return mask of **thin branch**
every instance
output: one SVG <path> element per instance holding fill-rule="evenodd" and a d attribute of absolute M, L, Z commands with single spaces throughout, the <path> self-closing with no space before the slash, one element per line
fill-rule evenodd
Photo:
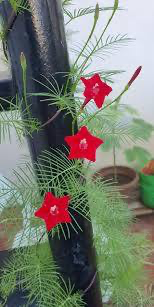
<path fill-rule="evenodd" d="M 96 271 L 89 285 L 84 291 L 83 294 L 84 292 L 84 294 L 88 292 L 94 283 L 97 275 L 97 273 Z"/>
<path fill-rule="evenodd" d="M 53 117 L 48 120 L 48 121 L 41 125 L 41 129 L 42 128 L 49 124 L 60 114 L 62 110 L 61 109 L 57 111 Z"/>

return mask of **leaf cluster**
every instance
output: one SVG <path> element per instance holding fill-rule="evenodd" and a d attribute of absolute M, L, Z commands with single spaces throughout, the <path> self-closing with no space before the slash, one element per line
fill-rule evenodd
<path fill-rule="evenodd" d="M 147 282 L 148 278 L 145 271 L 144 264 L 149 255 L 150 250 L 152 251 L 153 247 L 151 246 L 151 242 L 147 240 L 146 236 L 142 234 L 135 234 L 131 233 L 131 229 L 135 220 L 134 221 L 130 211 L 123 200 L 120 196 L 117 191 L 113 188 L 109 182 L 103 183 L 97 179 L 95 183 L 91 182 L 88 189 L 89 200 L 94 232 L 94 240 L 96 248 L 98 260 L 98 269 L 100 276 L 103 297 L 107 296 L 117 306 L 145 306 L 148 300 L 152 302 L 148 306 L 152 306 L 154 299 L 153 297 L 146 297 L 144 293 L 144 286 Z"/>
<path fill-rule="evenodd" d="M 104 38 L 102 38 L 98 43 L 98 40 L 96 36 L 93 40 L 94 41 L 91 40 L 87 46 L 82 54 L 82 57 L 87 58 L 90 56 L 90 60 L 91 59 L 94 57 L 96 57 L 102 60 L 104 60 L 105 57 L 112 54 L 114 52 L 112 51 L 117 51 L 120 47 L 125 46 L 129 43 L 133 41 L 134 40 L 130 38 L 126 35 L 122 35 L 118 34 L 118 35 L 111 36 L 109 35 L 104 41 Z M 79 54 L 83 48 L 83 47 L 80 42 L 80 44 L 77 45 L 76 43 L 72 49 L 71 47 L 71 51 L 77 54 Z"/>
<path fill-rule="evenodd" d="M 90 6 L 90 7 L 75 9 L 72 10 L 65 8 L 66 4 L 65 5 L 63 8 L 64 14 L 68 17 L 68 21 L 66 22 L 66 26 L 67 25 L 71 22 L 78 18 L 86 16 L 90 14 L 94 14 L 95 12 L 95 8 Z M 100 7 L 99 10 L 101 12 L 108 11 L 112 11 L 113 9 L 113 7 Z M 71 1 L 66 1 L 67 5 L 70 5 L 71 3 Z"/>
<path fill-rule="evenodd" d="M 68 305 L 78 307 L 83 305 L 82 298 L 78 293 L 72 297 L 69 290 L 65 292 L 60 288 L 61 284 L 58 280 L 56 267 L 53 267 L 51 256 L 48 259 L 48 252 L 43 248 L 43 244 L 38 243 L 41 237 L 40 227 L 44 224 L 34 217 L 34 210 L 40 207 L 44 196 L 43 191 L 54 191 L 57 196 L 69 194 L 72 200 L 69 208 L 73 220 L 72 225 L 69 225 L 67 231 L 63 224 L 54 229 L 53 235 L 64 236 L 65 240 L 70 238 L 70 229 L 77 232 L 83 231 L 78 226 L 76 222 L 76 213 L 81 215 L 88 220 L 91 214 L 94 232 L 94 241 L 96 248 L 98 260 L 98 270 L 100 275 L 102 287 L 102 296 L 104 292 L 106 281 L 111 285 L 111 296 L 113 301 L 123 307 L 122 303 L 127 305 L 129 298 L 132 304 L 137 301 L 138 307 L 140 300 L 140 294 L 143 288 L 142 280 L 144 263 L 151 252 L 152 248 L 149 242 L 144 236 L 130 233 L 130 229 L 133 221 L 132 215 L 114 186 L 112 186 L 112 182 L 103 182 L 99 179 L 92 180 L 90 177 L 85 180 L 87 168 L 83 164 L 82 173 L 82 180 L 78 178 L 81 176 L 81 164 L 67 159 L 66 155 L 58 150 L 51 150 L 51 152 L 44 152 L 40 158 L 37 165 L 38 173 L 38 182 L 31 167 L 26 165 L 26 172 L 22 167 L 19 172 L 14 172 L 18 178 L 18 182 L 8 183 L 6 187 L 1 190 L 1 198 L 7 195 L 13 199 L 18 199 L 19 206 L 25 209 L 27 222 L 24 226 L 22 237 L 27 234 L 27 227 L 29 228 L 28 239 L 28 244 L 36 237 L 33 248 L 24 250 L 24 254 L 19 252 L 4 269 L 1 283 L 0 290 L 4 298 L 14 291 L 17 280 L 21 288 L 28 290 L 28 294 L 29 302 L 35 300 L 39 302 L 44 307 L 51 305 L 51 299 L 53 299 L 53 306 L 57 307 L 57 299 L 60 306 L 61 302 L 65 303 L 65 298 Z M 89 202 L 90 210 L 86 207 Z"/>
<path fill-rule="evenodd" d="M 102 147 L 102 151 L 108 151 L 114 148 L 120 149 L 124 145 L 129 144 L 148 141 L 154 131 L 154 127 L 150 124 L 144 121 L 139 115 L 135 108 L 125 105 L 119 103 L 118 108 L 114 106 L 107 108 L 101 113 L 100 113 L 92 120 L 88 123 L 89 129 L 99 137 L 104 139 L 104 143 Z"/>
<path fill-rule="evenodd" d="M 138 171 L 145 166 L 148 162 L 149 161 L 154 158 L 153 157 L 152 154 L 147 150 L 145 148 L 138 146 L 134 146 L 130 149 L 126 149 L 125 151 L 125 155 L 128 163 L 133 164 L 136 170 Z"/>
<path fill-rule="evenodd" d="M 23 291 L 24 296 L 27 298 L 27 302 L 26 307 L 27 307 L 34 303 L 38 304 L 38 306 L 47 307 L 51 306 L 55 307 L 59 306 L 70 307 L 81 307 L 85 306 L 79 293 L 73 294 L 72 288 L 66 286 L 60 278 L 55 264 L 52 258 L 51 252 L 48 244 L 41 244 L 41 245 L 32 247 L 30 248 L 28 247 L 21 249 L 16 250 L 10 260 L 6 263 L 5 267 L 1 271 L 2 276 L 1 279 L 1 287 L 0 285 L 1 296 L 6 300 L 9 295 L 19 288 Z"/>
<path fill-rule="evenodd" d="M 27 135 L 31 136 L 32 135 L 34 131 L 38 131 L 40 129 L 40 125 L 38 121 L 30 116 L 29 111 L 27 107 L 24 108 L 26 109 L 21 111 L 21 103 L 17 95 L 16 98 L 9 101 L 3 98 L 0 98 L 0 110 L 1 108 L 0 117 L 0 143 L 1 143 L 7 139 L 11 142 L 11 133 L 12 129 L 14 129 L 16 133 L 17 137 L 20 142 L 22 142 L 24 136 Z M 3 106 L 4 103 L 8 105 L 9 106 L 9 110 L 10 111 L 6 112 Z M 22 114 L 22 119 L 21 116 L 21 112 Z"/>

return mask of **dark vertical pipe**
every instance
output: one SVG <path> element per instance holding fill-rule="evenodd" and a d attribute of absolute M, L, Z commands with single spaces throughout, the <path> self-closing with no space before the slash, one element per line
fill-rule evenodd
<path fill-rule="evenodd" d="M 14 93 L 13 92 L 13 88 L 12 79 L 10 78 L 11 79 L 6 79 L 0 80 L 0 111 L 9 111 L 10 107 L 9 102 L 7 102 L 7 100 L 9 101 L 11 100 Z M 14 100 L 11 101 L 14 102 Z"/>
<path fill-rule="evenodd" d="M 48 78 L 52 82 L 51 74 L 55 74 L 54 76 L 60 88 L 65 84 L 66 72 L 69 72 L 69 63 L 64 29 L 63 18 L 60 0 L 28 0 L 31 14 L 27 13 L 21 14 L 17 17 L 7 38 L 8 50 L 10 56 L 13 73 L 16 82 L 18 94 L 22 95 L 23 90 L 21 68 L 19 59 L 22 51 L 25 54 L 28 66 L 27 71 L 27 93 L 42 91 L 42 87 L 34 81 L 34 78 L 41 81 L 46 81 L 40 76 L 43 75 Z M 80 290 L 85 291 L 84 300 L 89 307 L 102 307 L 102 300 L 98 277 L 96 273 L 96 261 L 95 250 L 93 246 L 92 235 L 92 228 L 90 223 L 79 215 L 78 222 L 84 231 L 77 234 L 74 232 L 71 233 L 71 239 L 67 240 L 61 239 L 62 240 L 49 238 L 51 248 L 54 257 L 66 282 L 69 280 L 75 285 L 74 291 Z M 41 131 L 33 134 L 33 138 L 28 137 L 28 142 L 31 155 L 33 162 L 37 161 L 40 154 L 45 150 L 51 150 L 51 148 L 59 148 L 63 151 L 64 137 L 71 134 L 72 118 L 70 115 L 64 116 L 65 112 L 61 112 L 57 118 L 49 125 L 45 126 Z M 45 102 L 40 101 L 39 97 L 33 97 L 28 100 L 31 110 L 32 115 L 42 123 L 44 123 L 54 115 L 57 109 L 54 105 L 50 106 Z M 2 5 L 2 12 L 5 20 L 9 20 L 10 8 L 6 0 Z M 56 74 L 58 72 L 61 74 Z"/>

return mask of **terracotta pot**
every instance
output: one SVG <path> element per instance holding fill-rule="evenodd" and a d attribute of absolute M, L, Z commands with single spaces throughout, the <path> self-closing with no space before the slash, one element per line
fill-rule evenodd
<path fill-rule="evenodd" d="M 112 166 L 110 167 L 103 168 L 96 172 L 93 176 L 94 179 L 100 177 L 101 177 L 103 181 L 107 180 L 111 180 L 111 183 L 115 184 L 118 188 L 120 193 L 125 197 L 125 201 L 128 203 L 139 200 L 139 177 L 135 170 L 131 168 L 123 166 L 117 166 L 116 169 L 117 179 L 117 183 L 113 182 L 114 176 L 114 167 Z"/>

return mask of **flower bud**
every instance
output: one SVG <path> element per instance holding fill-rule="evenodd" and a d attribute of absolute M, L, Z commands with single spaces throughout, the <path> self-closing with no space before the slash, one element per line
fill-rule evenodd
<path fill-rule="evenodd" d="M 26 58 L 23 52 L 21 52 L 20 57 L 20 62 L 23 70 L 26 70 L 27 66 Z"/>
<path fill-rule="evenodd" d="M 99 17 L 99 4 L 97 3 L 95 8 L 95 12 L 94 19 L 96 23 Z"/>
<path fill-rule="evenodd" d="M 127 88 L 129 88 L 136 79 L 140 73 L 142 69 L 142 66 L 139 66 L 135 72 L 130 80 L 127 85 Z"/>

